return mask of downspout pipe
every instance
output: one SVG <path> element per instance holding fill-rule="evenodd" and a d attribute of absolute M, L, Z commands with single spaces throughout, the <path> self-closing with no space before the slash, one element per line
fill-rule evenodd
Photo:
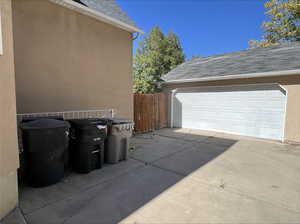
<path fill-rule="evenodd" d="M 136 32 L 135 34 L 136 34 L 135 38 L 133 33 L 132 37 L 132 41 L 135 41 L 137 38 L 138 40 L 138 38 L 140 34 L 141 33 Z"/>
<path fill-rule="evenodd" d="M 178 89 L 175 89 L 171 91 L 171 118 L 170 123 L 171 121 L 170 127 L 173 128 L 174 128 L 174 99 L 176 92 L 177 94 Z"/>

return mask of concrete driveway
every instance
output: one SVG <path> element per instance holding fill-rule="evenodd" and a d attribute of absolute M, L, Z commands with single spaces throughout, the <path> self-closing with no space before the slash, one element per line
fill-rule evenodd
<path fill-rule="evenodd" d="M 126 223 L 256 223 L 300 223 L 300 149 L 296 147 L 273 142 L 214 133 L 188 130 L 163 129 L 152 134 L 139 135 L 133 138 L 134 149 L 130 154 L 130 160 L 116 165 L 111 165 L 86 175 L 71 174 L 60 183 L 46 188 L 35 189 L 27 187 L 20 188 L 20 208 L 28 224 L 71 224 Z M 10 220 L 6 220 L 7 224 L 17 219 L 12 215 Z"/>

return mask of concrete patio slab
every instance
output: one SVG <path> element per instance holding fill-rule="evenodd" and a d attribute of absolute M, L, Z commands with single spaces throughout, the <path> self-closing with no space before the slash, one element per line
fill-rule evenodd
<path fill-rule="evenodd" d="M 163 169 L 169 170 L 185 176 L 190 174 L 201 167 L 209 162 L 219 156 L 226 151 L 230 147 L 210 144 L 198 143 L 187 150 L 181 151 L 168 157 L 160 159 L 153 163 L 153 165 Z"/>
<path fill-rule="evenodd" d="M 195 143 L 191 142 L 186 142 L 181 140 L 183 139 L 175 139 L 161 136 L 157 135 L 151 135 L 147 137 L 146 138 L 144 134 L 143 136 L 137 136 L 137 137 L 133 139 L 133 145 L 135 145 L 135 149 L 134 151 L 130 153 L 130 158 L 131 157 L 137 160 L 148 163 L 151 163 L 157 160 L 173 154 L 179 151 L 186 150 L 184 149 L 189 149 Z"/>
<path fill-rule="evenodd" d="M 227 189 L 239 193 L 251 196 L 289 210 L 300 213 L 300 150 L 294 148 L 289 146 L 262 142 L 248 141 L 240 141 L 232 147 L 218 158 L 211 163 L 209 163 L 200 170 L 190 175 L 191 178 L 195 178 L 210 185 L 218 186 L 222 185 Z"/>
<path fill-rule="evenodd" d="M 207 139 L 199 144 L 200 147 L 177 153 L 172 156 L 156 161 L 154 165 L 169 171 L 189 175 L 183 180 L 121 222 L 122 223 L 299 223 L 300 217 L 300 150 L 295 147 L 274 142 L 259 140 L 239 140 L 214 158 L 208 159 L 206 163 L 201 163 L 207 155 L 207 151 L 201 144 L 207 143 Z M 222 141 L 219 145 L 217 137 L 207 144 L 214 148 L 227 146 Z"/>
<path fill-rule="evenodd" d="M 226 223 L 230 224 L 235 223 L 299 223 L 300 213 L 293 212 L 273 205 L 267 202 L 261 201 L 250 196 L 230 192 L 220 187 L 210 186 L 191 178 L 186 178 L 163 194 L 134 213 L 119 223 L 130 224 L 136 223 L 143 224 L 153 223 L 152 224 L 170 223 L 174 224 L 191 223 Z"/>
<path fill-rule="evenodd" d="M 215 137 L 210 137 L 203 140 L 202 143 L 210 144 L 216 146 L 220 146 L 229 148 L 231 146 L 237 142 L 238 140 L 231 139 L 220 137 L 219 137 L 213 136 Z"/>
<path fill-rule="evenodd" d="M 32 224 L 65 223 L 80 224 L 84 223 L 89 224 L 103 223 L 107 224 L 112 223 L 116 223 L 133 212 L 170 187 L 180 180 L 182 177 L 172 173 L 153 167 L 147 166 L 143 166 L 135 169 L 106 183 L 95 186 L 83 193 L 77 195 L 68 200 L 64 200 L 54 204 L 47 206 L 25 216 L 28 223 Z"/>
<path fill-rule="evenodd" d="M 201 142 L 206 139 L 215 135 L 216 134 L 212 132 L 208 132 L 202 131 L 201 133 L 197 133 L 197 131 L 189 129 L 159 129 L 161 130 L 157 130 L 153 133 L 156 135 L 173 138 L 179 139 L 187 141 L 192 141 Z"/>
<path fill-rule="evenodd" d="M 191 141 L 202 142 L 214 144 L 215 143 L 227 146 L 229 145 L 230 147 L 232 141 L 247 140 L 252 141 L 261 141 L 265 142 L 276 143 L 277 142 L 273 140 L 256 138 L 247 136 L 243 136 L 230 134 L 219 132 L 203 130 L 190 129 L 182 128 L 175 128 L 173 129 L 167 128 L 163 129 L 157 130 L 152 134 L 154 135 L 158 135 L 167 137 L 171 137 L 184 140 Z"/>
<path fill-rule="evenodd" d="M 77 174 L 73 173 L 57 184 L 48 187 L 42 188 L 20 187 L 20 206 L 24 214 L 28 214 L 49 204 L 72 197 L 74 195 L 79 194 L 88 189 L 94 186 L 115 178 L 134 169 L 143 165 L 137 161 L 131 160 L 114 165 L 106 166 L 102 169 L 94 171 L 88 174 Z"/>
<path fill-rule="evenodd" d="M 129 156 L 133 158 L 116 165 L 109 166 L 86 175 L 72 174 L 61 183 L 46 188 L 34 189 L 29 187 L 20 190 L 20 207 L 25 213 L 25 217 L 28 224 L 61 224 L 132 223 L 252 223 L 299 223 L 300 217 L 300 149 L 293 146 L 262 140 L 219 134 L 208 134 L 204 136 L 202 132 L 194 131 L 180 130 L 164 129 L 159 132 L 135 136 L 132 140 L 133 149 Z"/>
<path fill-rule="evenodd" d="M 2 220 L 1 219 L 0 224 L 26 224 L 25 220 L 20 210 L 18 209 L 20 208 L 17 208 L 15 209 L 8 215 Z"/>

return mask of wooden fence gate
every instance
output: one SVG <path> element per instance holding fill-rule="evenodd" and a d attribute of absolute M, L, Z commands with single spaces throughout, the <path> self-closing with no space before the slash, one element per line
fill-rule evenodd
<path fill-rule="evenodd" d="M 135 132 L 138 133 L 144 133 L 163 128 L 167 127 L 168 120 L 167 119 L 167 95 L 164 93 L 160 93 L 156 94 L 134 94 L 134 110 Z"/>

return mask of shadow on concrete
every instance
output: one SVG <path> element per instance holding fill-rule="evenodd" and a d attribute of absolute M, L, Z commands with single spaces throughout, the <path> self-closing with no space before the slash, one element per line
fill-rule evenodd
<path fill-rule="evenodd" d="M 174 185 L 187 176 L 213 160 L 229 149 L 232 145 L 236 143 L 236 140 L 219 138 L 207 135 L 200 135 L 189 133 L 179 133 L 175 130 L 165 129 L 154 133 L 139 135 L 135 136 L 132 140 L 132 149 L 129 160 L 115 165 L 110 165 L 86 175 L 72 174 L 68 176 L 61 182 L 55 185 L 44 188 L 32 188 L 24 186 L 20 188 L 20 207 L 28 224 L 37 224 L 58 223 L 71 224 L 117 223 L 124 219 L 159 195 L 163 194 L 166 190 L 172 188 Z"/>

